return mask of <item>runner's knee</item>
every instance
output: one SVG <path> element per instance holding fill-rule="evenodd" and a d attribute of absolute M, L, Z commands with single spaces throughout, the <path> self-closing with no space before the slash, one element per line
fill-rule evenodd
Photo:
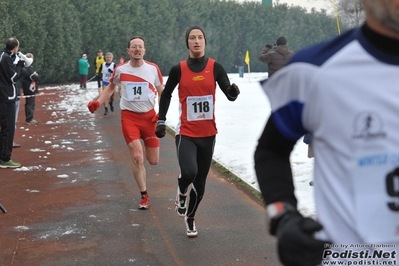
<path fill-rule="evenodd" d="M 146 158 L 150 165 L 157 165 L 159 162 L 159 140 L 156 142 L 147 141 L 146 144 Z M 152 138 L 151 140 L 153 140 Z"/>
<path fill-rule="evenodd" d="M 196 170 L 192 168 L 187 168 L 189 169 L 181 169 L 181 178 L 189 182 L 190 183 L 192 183 L 196 177 L 197 173 L 197 171 Z"/>
<path fill-rule="evenodd" d="M 157 165 L 159 162 L 159 157 L 151 157 L 147 158 L 147 159 L 150 165 Z"/>
<path fill-rule="evenodd" d="M 143 149 L 142 149 L 140 140 L 135 140 L 128 144 L 129 149 L 132 159 L 133 163 L 137 165 L 141 165 L 144 164 L 144 154 Z"/>
<path fill-rule="evenodd" d="M 133 154 L 133 159 L 134 163 L 138 165 L 142 165 L 144 163 L 143 156 L 139 154 L 135 154 L 134 156 Z"/>

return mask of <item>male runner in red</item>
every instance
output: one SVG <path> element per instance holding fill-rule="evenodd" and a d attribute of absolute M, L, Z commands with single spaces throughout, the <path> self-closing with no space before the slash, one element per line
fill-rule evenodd
<path fill-rule="evenodd" d="M 161 94 L 163 89 L 163 81 L 162 74 L 156 64 L 144 60 L 145 50 L 144 38 L 136 36 L 129 41 L 127 51 L 130 57 L 130 61 L 118 67 L 114 70 L 108 85 L 101 94 L 97 101 L 89 102 L 88 107 L 92 113 L 98 109 L 100 105 L 107 101 L 120 83 L 122 84 L 122 97 L 120 101 L 122 130 L 132 158 L 133 167 L 132 172 L 141 193 L 141 200 L 139 204 L 139 209 L 148 209 L 149 205 L 149 196 L 147 192 L 146 179 L 146 170 L 144 164 L 144 153 L 141 138 L 144 142 L 146 158 L 151 165 L 156 165 L 159 160 L 159 140 L 155 134 L 156 122 L 156 113 L 154 109 L 156 96 Z"/>
<path fill-rule="evenodd" d="M 198 233 L 195 225 L 194 218 L 198 206 L 204 196 L 206 179 L 211 165 L 216 136 L 217 132 L 214 113 L 214 109 L 216 89 L 216 81 L 229 101 L 235 101 L 240 92 L 236 84 L 231 84 L 223 66 L 211 58 L 205 56 L 206 37 L 203 29 L 197 25 L 188 29 L 186 33 L 186 44 L 189 51 L 189 57 L 172 67 L 160 101 L 160 108 L 156 134 L 160 138 L 165 135 L 165 121 L 173 90 L 179 84 L 180 120 L 176 128 L 176 144 L 179 164 L 181 172 L 178 178 L 178 187 L 176 199 L 176 211 L 179 216 L 185 217 L 187 237 L 196 237 Z M 191 184 L 191 188 L 187 209 L 187 201 L 188 189 Z"/>

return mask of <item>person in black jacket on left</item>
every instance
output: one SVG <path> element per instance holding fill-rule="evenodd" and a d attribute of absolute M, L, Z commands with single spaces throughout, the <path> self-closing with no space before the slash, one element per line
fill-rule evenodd
<path fill-rule="evenodd" d="M 32 64 L 29 66 L 25 66 L 22 70 L 21 84 L 25 98 L 25 123 L 29 125 L 36 125 L 38 122 L 34 119 L 35 99 L 35 95 L 38 91 L 38 87 L 39 77 L 38 73 L 34 70 Z M 33 59 L 34 58 L 32 53 L 27 53 L 25 57 Z"/>
<path fill-rule="evenodd" d="M 19 41 L 13 37 L 6 40 L 6 46 L 0 55 L 0 128 L 1 126 L 0 135 L 0 168 L 17 168 L 22 165 L 11 160 L 15 127 L 15 102 L 17 98 L 17 93 L 15 84 L 21 76 L 22 69 L 25 65 L 25 62 L 21 60 L 14 66 L 13 62 L 19 49 Z"/>

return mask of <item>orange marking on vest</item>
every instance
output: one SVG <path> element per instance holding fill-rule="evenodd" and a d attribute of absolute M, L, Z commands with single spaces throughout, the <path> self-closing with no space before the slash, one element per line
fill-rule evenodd
<path fill-rule="evenodd" d="M 194 76 L 192 80 L 195 81 L 200 81 L 205 79 L 204 76 L 195 76 L 195 78 Z"/>

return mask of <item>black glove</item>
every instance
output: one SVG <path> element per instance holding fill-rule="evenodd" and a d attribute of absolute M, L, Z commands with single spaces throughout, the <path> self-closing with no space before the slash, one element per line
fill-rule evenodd
<path fill-rule="evenodd" d="M 232 97 L 237 97 L 240 93 L 240 91 L 238 87 L 235 83 L 231 84 L 227 89 L 227 94 Z"/>
<path fill-rule="evenodd" d="M 332 244 L 327 242 L 314 239 L 313 234 L 322 229 L 322 225 L 310 218 L 304 217 L 297 211 L 288 211 L 275 221 L 271 220 L 271 233 L 276 235 L 278 240 L 278 252 L 280 260 L 284 265 L 295 266 L 313 266 L 321 264 L 323 252 L 325 248 L 325 244 Z M 273 232 L 273 228 L 276 230 Z"/>
<path fill-rule="evenodd" d="M 162 138 L 164 137 L 166 133 L 166 129 L 165 122 L 164 120 L 158 120 L 157 123 L 157 125 L 155 133 L 158 138 Z"/>
<path fill-rule="evenodd" d="M 19 60 L 17 64 L 18 67 L 23 68 L 24 68 L 25 64 L 25 61 Z"/>
<path fill-rule="evenodd" d="M 102 73 L 100 73 L 96 74 L 97 81 L 98 80 L 100 80 L 101 82 L 102 78 Z"/>
<path fill-rule="evenodd" d="M 264 46 L 267 48 L 270 49 L 274 46 L 272 44 L 268 44 Z"/>
<path fill-rule="evenodd" d="M 108 69 L 109 74 L 110 73 L 113 73 L 113 70 L 112 69 Z"/>

